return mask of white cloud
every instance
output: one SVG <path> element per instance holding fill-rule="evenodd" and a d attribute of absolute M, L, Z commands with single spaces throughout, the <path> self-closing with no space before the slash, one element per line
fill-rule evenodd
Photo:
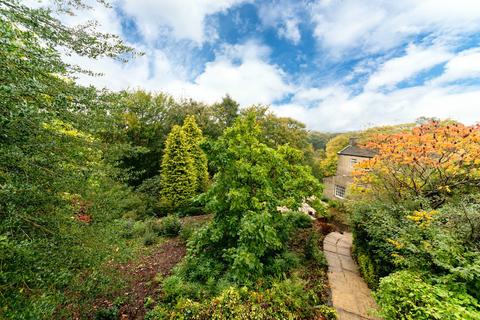
<path fill-rule="evenodd" d="M 208 102 L 213 102 L 220 99 L 224 95 L 228 93 L 242 105 L 245 106 L 257 103 L 269 104 L 280 99 L 293 90 L 291 86 L 285 81 L 285 74 L 279 67 L 269 64 L 265 59 L 269 52 L 268 48 L 253 42 L 247 42 L 247 44 L 224 47 L 222 52 L 219 52 L 215 61 L 207 63 L 204 72 L 195 79 L 192 84 L 188 85 L 188 94 L 195 98 Z"/>
<path fill-rule="evenodd" d="M 301 38 L 301 34 L 299 28 L 299 24 L 298 20 L 291 18 L 293 19 L 287 19 L 285 22 L 284 26 L 280 27 L 278 32 L 280 36 L 285 38 L 291 41 L 292 43 L 297 44 L 300 42 Z"/>
<path fill-rule="evenodd" d="M 370 90 L 385 86 L 391 86 L 408 79 L 420 72 L 431 68 L 441 63 L 448 61 L 448 59 L 452 57 L 452 54 L 442 47 L 420 48 L 414 45 L 410 45 L 403 56 L 391 59 L 382 64 L 379 69 L 371 75 L 365 87 Z"/>
<path fill-rule="evenodd" d="M 293 91 L 293 87 L 286 82 L 284 72 L 278 67 L 268 63 L 269 48 L 253 42 L 248 42 L 242 45 L 224 46 L 216 55 L 216 59 L 206 64 L 204 71 L 191 81 L 187 80 L 187 71 L 172 64 L 162 50 L 149 51 L 146 56 L 138 58 L 126 64 L 122 64 L 108 59 L 93 60 L 79 57 L 66 58 L 71 62 L 77 63 L 88 69 L 104 73 L 102 77 L 81 76 L 79 82 L 83 84 L 92 84 L 98 87 L 105 87 L 115 90 L 130 88 L 143 88 L 148 90 L 168 92 L 178 98 L 193 98 L 209 103 L 217 101 L 223 96 L 228 93 L 244 107 L 256 103 L 270 104 L 277 100 L 281 99 L 287 94 Z M 154 69 L 150 70 L 153 64 Z"/>
<path fill-rule="evenodd" d="M 264 26 L 270 27 L 276 29 L 279 37 L 288 40 L 294 44 L 298 44 L 301 40 L 300 23 L 301 8 L 302 2 L 292 2 L 284 0 L 283 1 L 272 3 L 259 3 L 259 9 L 258 14 Z"/>
<path fill-rule="evenodd" d="M 432 82 L 437 84 L 442 83 L 452 82 L 456 80 L 469 79 L 476 78 L 480 78 L 480 48 L 476 48 L 461 52 L 447 63 L 445 67 L 445 72 L 439 77 Z"/>
<path fill-rule="evenodd" d="M 204 1 L 193 0 L 121 0 L 120 4 L 125 12 L 134 18 L 140 30 L 147 40 L 154 40 L 165 32 L 165 28 L 169 28 L 177 39 L 187 39 L 192 40 L 200 44 L 214 35 L 210 34 L 206 34 L 205 18 L 209 15 L 224 11 L 233 6 L 245 1 L 246 0 L 202 0 Z"/>
<path fill-rule="evenodd" d="M 325 131 L 344 131 L 364 129 L 373 126 L 410 122 L 421 116 L 444 118 L 450 118 L 470 124 L 480 121 L 480 109 L 478 105 L 480 98 L 480 87 L 470 88 L 452 87 L 435 87 L 427 85 L 397 90 L 387 93 L 367 91 L 352 97 L 347 94 L 348 90 L 344 88 L 338 88 L 334 94 L 320 100 L 312 108 L 307 108 L 295 99 L 291 104 L 275 106 L 274 111 L 279 115 L 292 117 L 304 122 L 308 128 Z"/>
<path fill-rule="evenodd" d="M 329 48 L 341 50 L 358 45 L 361 38 L 365 37 L 384 20 L 387 14 L 385 9 L 373 5 L 369 2 L 363 3 L 356 0 L 352 1 L 331 1 L 328 3 L 320 2 L 315 6 L 313 6 L 312 19 L 316 26 L 313 34 L 320 40 L 323 45 Z"/>
<path fill-rule="evenodd" d="M 365 52 L 375 52 L 394 47 L 409 38 L 422 33 L 430 33 L 437 41 L 451 40 L 460 35 L 478 30 L 480 26 L 480 6 L 476 0 L 459 0 L 455 1 L 443 0 L 415 0 L 393 1 L 371 0 L 332 0 L 330 1 L 319 1 L 312 6 L 311 18 L 315 26 L 315 35 L 323 47 L 328 48 L 333 57 L 339 57 L 355 48 L 361 49 Z M 443 39 L 437 39 L 440 35 Z"/>

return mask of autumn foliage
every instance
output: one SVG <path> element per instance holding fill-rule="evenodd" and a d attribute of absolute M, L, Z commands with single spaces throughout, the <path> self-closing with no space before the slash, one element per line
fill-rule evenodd
<path fill-rule="evenodd" d="M 451 195 L 464 191 L 468 188 L 480 185 L 480 125 L 468 126 L 456 123 L 445 123 L 432 121 L 414 128 L 408 132 L 387 135 L 381 134 L 374 136 L 364 147 L 374 150 L 378 153 L 374 158 L 358 164 L 355 173 L 355 182 L 354 191 L 364 194 L 387 197 L 395 201 L 399 201 L 414 197 L 422 197 L 427 199 L 433 207 L 439 206 Z"/>

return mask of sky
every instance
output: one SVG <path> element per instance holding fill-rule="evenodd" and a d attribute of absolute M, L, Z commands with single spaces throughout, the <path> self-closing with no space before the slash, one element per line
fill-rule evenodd
<path fill-rule="evenodd" d="M 364 129 L 371 126 L 411 122 L 420 116 L 456 119 L 470 125 L 480 120 L 480 2 L 476 0 L 402 0 L 398 1 L 362 0 L 151 0 L 113 0 L 110 10 L 93 2 L 94 10 L 80 12 L 76 17 L 67 18 L 65 22 L 74 24 L 95 18 L 100 24 L 100 30 L 117 34 L 127 43 L 146 54 L 123 64 L 109 59 L 92 60 L 73 56 L 69 60 L 91 70 L 104 73 L 101 77 L 80 76 L 78 82 L 116 90 L 140 88 L 156 92 L 166 92 L 177 98 L 191 98 L 209 103 L 217 102 L 227 93 L 244 107 L 254 104 L 267 104 L 278 116 L 287 116 L 304 122 L 309 130 L 344 131 Z"/>

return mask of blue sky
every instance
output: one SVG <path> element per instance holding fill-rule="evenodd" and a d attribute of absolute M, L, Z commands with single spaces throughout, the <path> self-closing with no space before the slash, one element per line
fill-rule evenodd
<path fill-rule="evenodd" d="M 480 3 L 475 0 L 414 0 L 392 1 L 368 0 L 281 0 L 275 1 L 231 0 L 113 0 L 113 10 L 94 4 L 95 10 L 80 13 L 67 21 L 71 24 L 94 18 L 101 23 L 103 30 L 118 34 L 129 44 L 144 52 L 144 56 L 123 64 L 107 59 L 93 60 L 77 57 L 68 58 L 82 66 L 103 72 L 104 76 L 96 78 L 81 76 L 79 82 L 117 90 L 141 88 L 169 93 L 178 98 L 192 98 L 210 103 L 220 100 L 227 92 L 244 106 L 260 103 L 269 105 L 277 115 L 293 117 L 307 124 L 308 128 L 325 131 L 341 131 L 362 129 L 371 126 L 412 121 L 421 116 L 431 116 L 456 119 L 468 123 L 480 122 Z"/>

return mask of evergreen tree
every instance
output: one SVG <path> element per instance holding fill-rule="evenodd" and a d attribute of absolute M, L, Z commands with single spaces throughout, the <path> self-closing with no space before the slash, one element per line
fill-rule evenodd
<path fill-rule="evenodd" d="M 161 172 L 161 190 L 160 201 L 163 206 L 169 209 L 174 210 L 185 206 L 188 202 L 195 194 L 197 184 L 196 173 L 193 157 L 190 155 L 185 134 L 180 126 L 175 125 L 167 138 L 165 149 L 162 161 Z"/>
<path fill-rule="evenodd" d="M 200 193 L 206 191 L 208 182 L 208 163 L 207 158 L 200 146 L 201 142 L 203 141 L 203 137 L 201 129 L 198 126 L 193 115 L 189 115 L 185 120 L 182 129 L 185 134 L 186 138 L 187 146 L 189 155 L 193 158 L 194 164 L 194 168 L 196 172 L 196 179 L 197 183 L 196 187 L 196 191 Z"/>
<path fill-rule="evenodd" d="M 197 233 L 191 242 L 185 265 L 181 271 L 185 277 L 195 281 L 207 282 L 209 278 L 219 279 L 223 277 L 241 284 L 253 284 L 258 277 L 271 275 L 276 276 L 287 270 L 281 268 L 285 258 L 286 247 L 290 234 L 295 228 L 295 213 L 283 214 L 277 210 L 278 205 L 295 209 L 299 207 L 304 197 L 321 193 L 320 183 L 312 176 L 309 168 L 302 165 L 302 151 L 286 146 L 281 146 L 276 150 L 260 142 L 261 131 L 253 112 L 244 116 L 238 118 L 234 125 L 226 130 L 223 136 L 215 144 L 213 151 L 215 164 L 219 167 L 214 183 L 206 195 L 208 211 L 214 213 L 214 218 L 211 224 Z M 207 274 L 198 270 L 208 270 Z"/>

